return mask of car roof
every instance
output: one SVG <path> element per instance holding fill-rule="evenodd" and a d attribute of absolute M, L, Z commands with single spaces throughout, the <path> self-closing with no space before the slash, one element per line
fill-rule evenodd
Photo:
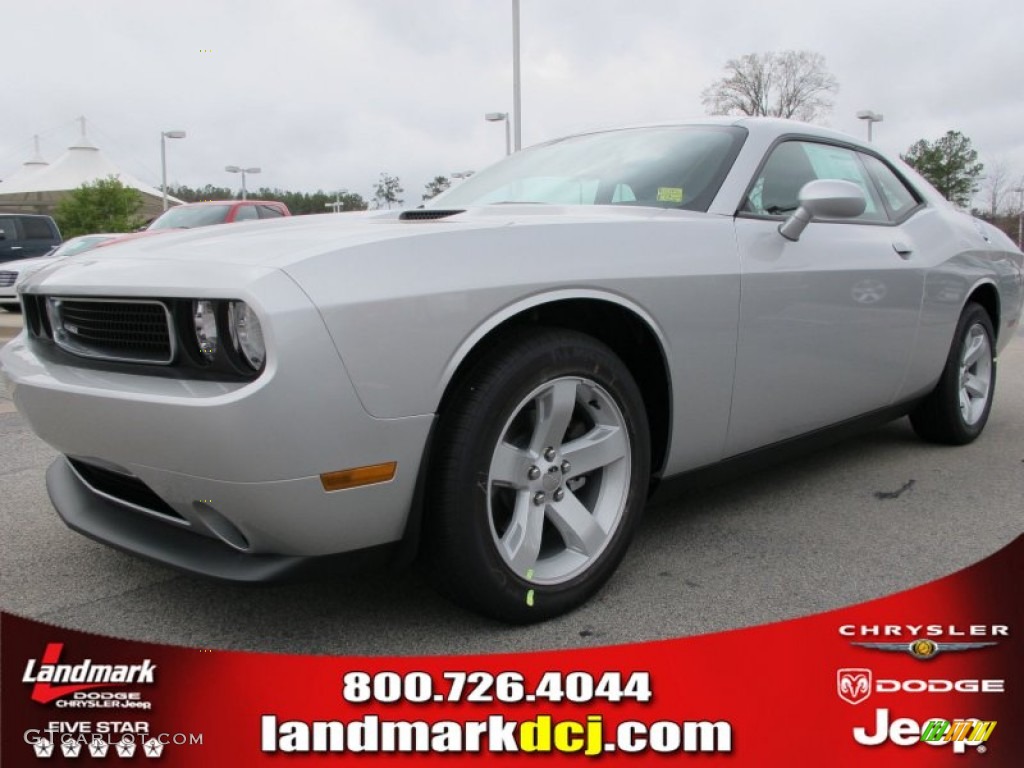
<path fill-rule="evenodd" d="M 617 130 L 633 130 L 655 128 L 704 126 L 735 126 L 744 128 L 751 134 L 763 136 L 779 136 L 789 134 L 802 134 L 822 137 L 863 146 L 863 141 L 852 135 L 815 124 L 782 118 L 753 116 L 712 116 L 699 118 L 620 126 L 609 126 L 608 128 L 582 132 L 558 138 L 546 143 L 554 143 L 564 139 L 613 132 Z"/>
<path fill-rule="evenodd" d="M 276 201 L 253 199 L 243 200 L 210 200 L 191 203 L 187 203 L 175 206 L 172 208 L 186 208 L 219 205 L 263 204 L 282 205 L 283 203 Z"/>

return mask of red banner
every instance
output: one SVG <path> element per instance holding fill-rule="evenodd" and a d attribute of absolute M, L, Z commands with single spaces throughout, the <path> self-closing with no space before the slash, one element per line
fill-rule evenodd
<path fill-rule="evenodd" d="M 502 655 L 430 657 L 328 657 L 229 652 L 133 642 L 58 628 L 9 614 L 2 614 L 2 765 L 16 767 L 50 763 L 188 766 L 338 765 L 346 762 L 385 765 L 443 765 L 484 759 L 486 765 L 548 761 L 569 764 L 596 758 L 604 765 L 666 764 L 690 759 L 750 766 L 1018 766 L 1024 764 L 1024 746 L 1017 742 L 1024 705 L 1024 644 L 1021 640 L 1024 535 L 988 559 L 951 576 L 890 597 L 802 619 L 706 636 L 612 647 Z"/>

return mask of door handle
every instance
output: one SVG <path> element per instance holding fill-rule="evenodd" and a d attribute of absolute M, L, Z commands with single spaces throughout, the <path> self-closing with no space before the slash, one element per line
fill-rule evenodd
<path fill-rule="evenodd" d="M 904 259 L 909 259 L 912 253 L 912 248 L 899 241 L 897 241 L 892 244 L 894 249 L 899 256 Z"/>
<path fill-rule="evenodd" d="M 23 249 L 23 247 L 19 246 L 11 246 L 9 250 L 14 251 Z"/>

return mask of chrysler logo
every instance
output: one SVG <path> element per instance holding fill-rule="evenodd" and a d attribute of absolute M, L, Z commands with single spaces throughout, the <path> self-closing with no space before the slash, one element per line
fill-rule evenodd
<path fill-rule="evenodd" d="M 939 642 L 926 638 L 919 638 L 909 643 L 905 642 L 895 643 L 873 642 L 851 642 L 852 645 L 874 650 L 898 652 L 905 652 L 919 660 L 928 660 L 933 658 L 942 651 L 965 651 L 994 646 L 997 642 Z"/>
<path fill-rule="evenodd" d="M 840 698 L 851 704 L 859 704 L 870 696 L 872 689 L 872 670 L 864 668 L 842 668 L 837 671 L 837 692 Z"/>

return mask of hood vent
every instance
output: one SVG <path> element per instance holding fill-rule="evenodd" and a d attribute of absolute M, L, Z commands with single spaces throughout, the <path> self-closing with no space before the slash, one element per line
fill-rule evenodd
<path fill-rule="evenodd" d="M 399 219 L 406 221 L 411 221 L 432 220 L 444 218 L 466 212 L 462 209 L 415 209 L 405 211 L 400 214 Z"/>

